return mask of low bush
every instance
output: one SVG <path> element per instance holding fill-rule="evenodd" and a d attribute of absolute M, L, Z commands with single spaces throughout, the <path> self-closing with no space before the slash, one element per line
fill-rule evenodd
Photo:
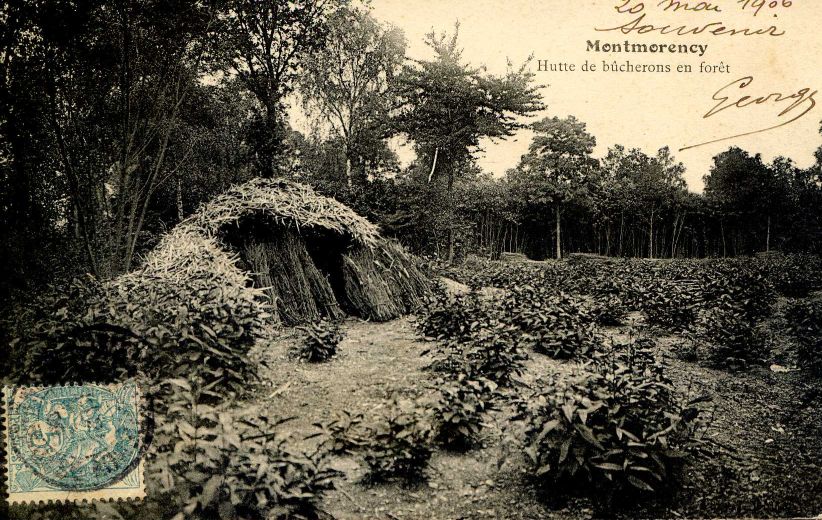
<path fill-rule="evenodd" d="M 287 520 L 298 518 L 315 519 L 319 517 L 320 503 L 324 494 L 334 488 L 334 480 L 342 475 L 329 466 L 328 452 L 321 446 L 304 452 L 295 449 L 291 439 L 272 433 L 269 421 L 264 417 L 244 421 L 246 427 L 241 430 L 240 439 L 243 446 L 231 459 L 226 471 L 225 485 L 228 500 L 233 506 L 237 517 L 267 519 L 273 518 Z"/>
<path fill-rule="evenodd" d="M 151 517 L 162 517 L 161 511 L 178 510 L 176 518 L 229 518 L 266 519 L 317 518 L 320 501 L 324 493 L 332 489 L 339 473 L 328 466 L 328 451 L 322 446 L 303 452 L 295 449 L 295 441 L 274 430 L 291 418 L 275 418 L 256 408 L 246 410 L 238 421 L 234 406 L 209 404 L 214 385 L 201 386 L 199 381 L 190 382 L 182 377 L 162 383 L 164 413 L 158 417 L 152 445 L 147 457 L 146 476 L 155 492 L 141 513 Z"/>
<path fill-rule="evenodd" d="M 525 421 L 525 452 L 532 466 L 533 476 L 548 491 L 557 486 L 566 489 L 588 489 L 611 498 L 631 490 L 651 493 L 676 479 L 672 472 L 693 445 L 701 424 L 698 400 L 682 404 L 664 373 L 664 366 L 648 351 L 629 344 L 596 356 L 594 360 L 571 377 L 544 381 L 534 394 L 520 400 L 517 404 L 518 413 L 516 419 Z"/>
<path fill-rule="evenodd" d="M 339 344 L 343 339 L 343 334 L 339 323 L 324 319 L 320 321 L 306 326 L 302 326 L 297 328 L 303 332 L 304 336 L 301 343 L 295 347 L 294 354 L 300 359 L 304 361 L 313 363 L 327 361 L 336 355 Z"/>
<path fill-rule="evenodd" d="M 508 289 L 519 285 L 528 284 L 542 285 L 545 281 L 546 267 L 542 265 L 525 263 L 517 264 L 473 258 L 458 266 L 450 266 L 442 271 L 443 275 L 465 284 L 474 289 L 489 287 Z"/>
<path fill-rule="evenodd" d="M 790 305 L 786 311 L 786 317 L 791 335 L 795 338 L 798 344 L 797 357 L 800 365 L 810 370 L 817 376 L 822 376 L 822 300 L 816 300 L 795 302 Z"/>
<path fill-rule="evenodd" d="M 432 299 L 417 324 L 418 329 L 426 338 L 438 342 L 422 355 L 434 355 L 429 368 L 435 371 L 454 375 L 463 374 L 472 380 L 487 379 L 501 386 L 507 386 L 522 371 L 522 363 L 527 357 L 521 347 L 522 335 L 519 329 L 507 323 L 505 316 L 492 302 L 485 301 L 475 292 L 457 296 L 452 298 L 441 292 Z"/>
<path fill-rule="evenodd" d="M 612 294 L 595 296 L 591 308 L 591 312 L 597 325 L 604 326 L 620 326 L 624 321 L 627 314 L 627 309 L 622 299 L 618 296 Z"/>
<path fill-rule="evenodd" d="M 587 305 L 566 293 L 554 293 L 547 289 L 524 286 L 510 290 L 501 303 L 504 319 L 525 333 L 524 339 L 537 351 L 558 359 L 580 358 L 590 354 L 600 347 L 600 339 L 594 324 L 595 318 Z"/>
<path fill-rule="evenodd" d="M 716 307 L 716 302 L 723 298 L 735 304 L 736 312 L 742 315 L 748 322 L 755 323 L 771 316 L 776 297 L 773 286 L 766 276 L 764 267 L 760 264 L 747 259 L 730 259 L 707 264 L 703 270 L 702 291 L 705 304 L 704 308 Z"/>
<path fill-rule="evenodd" d="M 493 400 L 496 395 L 497 385 L 492 381 L 482 378 L 472 378 L 466 373 L 457 374 L 456 379 L 448 379 L 440 378 L 434 382 L 439 397 L 433 407 L 433 422 L 435 430 L 435 441 L 448 449 L 459 451 L 465 451 L 474 446 L 482 429 L 485 415 L 492 407 Z"/>
<path fill-rule="evenodd" d="M 471 335 L 461 340 L 452 340 L 438 343 L 429 350 L 423 352 L 423 355 L 432 355 L 433 359 L 428 367 L 433 371 L 453 375 L 465 375 L 470 379 L 487 379 L 500 386 L 510 386 L 521 373 L 527 356 L 521 346 L 520 332 L 515 328 L 493 319 L 486 322 L 482 322 L 482 326 L 475 326 Z"/>
<path fill-rule="evenodd" d="M 527 356 L 521 347 L 521 343 L 517 335 L 516 330 L 503 324 L 498 324 L 494 327 L 482 329 L 472 338 L 464 352 L 465 358 L 473 374 L 491 381 L 500 386 L 510 386 L 521 373 Z"/>
<path fill-rule="evenodd" d="M 416 324 L 418 332 L 427 339 L 437 340 L 448 339 L 462 339 L 471 335 L 476 328 L 480 325 L 479 320 L 490 318 L 489 311 L 486 303 L 481 300 L 478 293 L 474 292 L 458 295 L 449 295 L 442 286 L 438 286 L 433 294 L 426 302 L 421 311 L 421 317 Z"/>
<path fill-rule="evenodd" d="M 219 250 L 213 239 L 184 235 L 168 238 L 180 247 L 159 248 L 154 254 L 196 258 L 189 261 L 150 257 L 142 268 L 104 284 L 90 278 L 76 281 L 68 294 L 45 298 L 40 305 L 39 317 L 30 329 L 22 332 L 17 341 L 28 354 L 23 368 L 28 377 L 37 382 L 89 381 L 112 382 L 144 373 L 153 383 L 174 376 L 180 363 L 189 367 L 188 375 L 200 375 L 208 382 L 217 381 L 226 399 L 248 390 L 248 381 L 255 378 L 255 370 L 247 355 L 248 351 L 262 335 L 270 315 L 260 300 L 260 293 L 251 287 L 251 280 L 236 268 L 235 261 Z M 167 264 L 179 265 L 178 271 L 167 270 Z"/>
<path fill-rule="evenodd" d="M 760 365 L 765 363 L 769 357 L 768 347 L 743 302 L 735 301 L 730 295 L 723 295 L 715 301 L 710 309 L 701 312 L 695 328 L 695 335 L 707 344 L 709 355 L 709 361 L 715 366 L 731 370 L 740 370 L 745 369 L 752 365 Z"/>
<path fill-rule="evenodd" d="M 767 277 L 778 293 L 784 296 L 796 298 L 807 297 L 811 291 L 822 288 L 822 258 L 816 255 L 800 254 L 787 254 L 771 253 L 758 260 L 762 263 Z"/>
<path fill-rule="evenodd" d="M 369 445 L 364 458 L 367 468 L 366 483 L 377 483 L 398 480 L 406 484 L 412 484 L 425 478 L 425 472 L 432 453 L 431 445 L 434 435 L 430 419 L 424 409 L 419 403 L 411 401 L 393 401 L 388 407 L 385 415 L 368 432 Z"/>
<path fill-rule="evenodd" d="M 323 444 L 327 446 L 330 452 L 339 455 L 352 453 L 367 445 L 367 441 L 364 436 L 364 415 L 357 413 L 353 414 L 344 410 L 338 413 L 332 421 L 313 423 L 319 431 L 315 436 L 323 437 Z"/>
<path fill-rule="evenodd" d="M 650 324 L 657 325 L 674 332 L 684 331 L 694 323 L 696 319 L 698 305 L 701 300 L 699 289 L 680 280 L 672 280 L 659 277 L 650 280 L 642 292 L 640 300 L 640 307 Z"/>

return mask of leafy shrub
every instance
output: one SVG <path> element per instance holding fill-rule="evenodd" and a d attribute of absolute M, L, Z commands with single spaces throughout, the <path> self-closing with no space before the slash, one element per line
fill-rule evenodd
<path fill-rule="evenodd" d="M 428 351 L 423 352 L 423 355 L 432 354 L 434 358 L 429 366 L 433 371 L 455 375 L 464 374 L 471 379 L 487 379 L 501 386 L 509 386 L 522 371 L 523 363 L 527 356 L 521 347 L 520 333 L 517 329 L 493 319 L 481 322 L 477 321 L 472 328 L 471 335 L 466 338 L 441 342 Z"/>
<path fill-rule="evenodd" d="M 389 404 L 387 412 L 375 426 L 368 431 L 369 446 L 365 454 L 365 463 L 368 468 L 366 482 L 375 483 L 396 480 L 409 484 L 422 480 L 432 453 L 431 444 L 433 437 L 432 425 L 423 408 L 417 402 L 395 401 Z"/>
<path fill-rule="evenodd" d="M 506 386 L 521 372 L 523 362 L 527 357 L 521 348 L 521 331 L 503 321 L 501 312 L 474 292 L 450 298 L 441 291 L 430 301 L 425 313 L 418 322 L 418 330 L 428 339 L 438 340 L 437 344 L 422 354 L 433 354 L 434 359 L 428 367 L 435 371 L 452 374 L 464 374 L 471 380 L 488 379 L 499 385 Z"/>
<path fill-rule="evenodd" d="M 793 302 L 786 311 L 786 318 L 788 322 L 790 332 L 798 343 L 797 357 L 800 364 L 809 369 L 818 376 L 822 376 L 822 300 L 811 300 L 813 301 Z"/>
<path fill-rule="evenodd" d="M 321 431 L 315 435 L 324 437 L 323 443 L 327 446 L 330 452 L 338 455 L 349 454 L 367 445 L 367 442 L 363 435 L 363 425 L 364 415 L 357 413 L 353 414 L 344 410 L 336 415 L 332 421 L 313 423 Z"/>
<path fill-rule="evenodd" d="M 732 296 L 722 295 L 713 305 L 710 309 L 701 313 L 696 327 L 696 335 L 708 344 L 711 363 L 716 366 L 732 370 L 744 369 L 751 365 L 764 364 L 768 358 L 768 348 L 745 306 L 744 302 L 740 303 L 734 300 Z"/>
<path fill-rule="evenodd" d="M 642 293 L 640 306 L 647 319 L 648 323 L 660 326 L 672 331 L 679 332 L 685 330 L 694 323 L 697 313 L 697 306 L 700 300 L 700 294 L 698 289 L 680 280 L 672 280 L 659 277 L 650 280 Z"/>
<path fill-rule="evenodd" d="M 806 297 L 811 291 L 822 288 L 822 258 L 816 255 L 800 254 L 787 254 L 771 253 L 759 260 L 763 265 L 767 278 L 771 282 L 778 293 L 784 296 L 798 298 Z"/>
<path fill-rule="evenodd" d="M 12 349 L 19 352 L 22 363 L 10 367 L 19 369 L 18 376 L 26 382 L 53 383 L 75 380 L 91 380 L 105 382 L 113 382 L 137 376 L 141 371 L 150 371 L 149 362 L 143 361 L 148 345 L 128 327 L 117 326 L 98 318 L 100 302 L 106 299 L 105 287 L 92 276 L 71 280 L 66 286 L 51 288 L 30 307 L 27 323 L 19 325 L 16 338 L 11 341 Z M 151 353 L 159 357 L 169 353 Z"/>
<path fill-rule="evenodd" d="M 328 467 L 327 452 L 322 446 L 306 453 L 295 450 L 293 440 L 276 432 L 274 428 L 291 419 L 274 418 L 255 408 L 245 410 L 242 419 L 236 420 L 236 407 L 226 403 L 215 405 L 210 404 L 214 384 L 202 386 L 200 381 L 175 378 L 164 382 L 161 386 L 163 397 L 162 414 L 158 416 L 152 445 L 148 455 L 147 477 L 157 492 L 146 505 L 150 517 L 164 517 L 150 508 L 158 507 L 162 511 L 177 509 L 179 518 L 241 517 L 250 519 L 287 518 L 316 518 L 318 505 L 323 493 L 333 488 L 333 480 L 339 473 Z"/>
<path fill-rule="evenodd" d="M 189 367 L 189 375 L 200 374 L 207 382 L 216 381 L 227 397 L 244 392 L 256 373 L 247 353 L 264 331 L 265 322 L 270 316 L 247 278 L 236 270 L 232 260 L 220 257 L 214 258 L 216 246 L 207 241 L 190 245 L 194 255 L 207 257 L 187 263 L 185 273 L 171 273 L 157 269 L 150 263 L 143 268 L 106 283 L 90 279 L 76 281 L 70 294 L 44 300 L 38 321 L 18 339 L 28 353 L 24 369 L 35 381 L 58 382 L 76 380 L 114 381 L 139 374 L 147 374 L 153 383 L 174 376 L 176 369 L 181 363 Z"/>
<path fill-rule="evenodd" d="M 323 320 L 306 326 L 298 327 L 305 335 L 301 344 L 296 347 L 295 352 L 296 356 L 305 361 L 310 362 L 320 362 L 328 360 L 336 355 L 338 346 L 344 337 L 339 323 L 323 319 Z"/>
<path fill-rule="evenodd" d="M 422 317 L 417 322 L 417 329 L 420 334 L 429 339 L 453 339 L 466 337 L 471 334 L 473 329 L 477 327 L 477 320 L 488 315 L 487 307 L 476 292 L 470 292 L 466 294 L 451 296 L 440 286 L 427 301 L 422 311 Z"/>
<path fill-rule="evenodd" d="M 225 481 L 229 500 L 239 517 L 264 519 L 275 518 L 285 520 L 296 518 L 317 519 L 320 500 L 325 492 L 334 489 L 334 479 L 340 476 L 339 472 L 328 466 L 328 452 L 321 446 L 309 452 L 298 451 L 293 448 L 291 439 L 272 433 L 269 421 L 264 417 L 245 421 L 246 427 L 240 437 L 243 447 L 231 460 L 227 469 Z"/>
<path fill-rule="evenodd" d="M 627 314 L 627 310 L 621 297 L 611 294 L 596 297 L 591 308 L 591 312 L 597 325 L 604 326 L 617 326 L 622 324 Z"/>
<path fill-rule="evenodd" d="M 558 359 L 565 359 L 583 357 L 597 350 L 600 342 L 594 323 L 595 319 L 589 308 L 580 301 L 565 293 L 553 293 L 547 289 L 524 286 L 510 290 L 501 303 L 505 319 L 523 331 L 526 339 L 536 351 L 541 352 Z"/>
<path fill-rule="evenodd" d="M 450 266 L 442 271 L 443 275 L 465 284 L 474 289 L 489 287 L 504 289 L 509 289 L 519 285 L 528 284 L 541 285 L 545 283 L 546 266 L 534 264 L 516 264 L 473 258 L 458 266 Z"/>
<path fill-rule="evenodd" d="M 658 490 L 663 483 L 673 478 L 671 471 L 692 444 L 700 423 L 699 399 L 682 406 L 664 372 L 664 365 L 649 352 L 630 344 L 597 356 L 592 363 L 569 378 L 557 378 L 547 382 L 532 395 L 518 401 L 518 418 L 525 422 L 525 450 L 538 482 L 550 489 L 557 485 L 580 489 L 588 482 L 611 497 L 614 493 L 633 489 L 648 492 Z"/>
<path fill-rule="evenodd" d="M 460 373 L 455 380 L 438 379 L 435 386 L 438 390 L 439 397 L 433 408 L 433 421 L 436 432 L 435 440 L 446 448 L 460 451 L 469 449 L 476 444 L 478 436 L 482 429 L 482 422 L 486 413 L 491 409 L 497 386 L 494 382 L 483 378 L 471 378 L 468 374 Z"/>
<path fill-rule="evenodd" d="M 762 266 L 748 259 L 731 259 L 706 265 L 703 273 L 702 290 L 706 308 L 715 307 L 714 303 L 723 298 L 734 303 L 737 312 L 743 316 L 748 322 L 754 323 L 770 316 L 776 295 L 772 285 L 767 278 Z"/>
<path fill-rule="evenodd" d="M 516 377 L 522 374 L 523 362 L 528 357 L 520 346 L 520 342 L 514 329 L 498 323 L 495 327 L 482 329 L 471 339 L 465 352 L 465 358 L 474 373 L 480 377 L 488 379 L 500 386 L 510 386 Z"/>
<path fill-rule="evenodd" d="M 626 311 L 641 310 L 648 281 L 652 276 L 649 261 L 623 259 L 615 262 L 610 263 L 607 270 L 599 270 L 580 287 L 580 291 L 587 292 L 598 299 L 615 296 L 619 298 Z"/>

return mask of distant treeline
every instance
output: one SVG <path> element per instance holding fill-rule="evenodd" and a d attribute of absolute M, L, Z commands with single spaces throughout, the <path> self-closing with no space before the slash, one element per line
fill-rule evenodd
<path fill-rule="evenodd" d="M 678 257 L 727 257 L 773 250 L 822 253 L 822 149 L 817 166 L 800 169 L 789 159 L 781 157 L 766 165 L 761 158 L 734 147 L 716 156 L 709 172 L 704 177 L 704 193 L 689 192 L 683 179 L 684 168 L 665 147 L 652 156 L 617 145 L 610 148 L 606 157 L 597 161 L 589 156 L 595 140 L 584 131 L 585 125 L 571 118 L 545 120 L 538 125 L 548 126 L 548 133 L 540 133 L 520 164 L 498 180 L 469 166 L 455 184 L 453 195 L 456 210 L 452 222 L 445 220 L 448 194 L 442 182 L 427 183 L 424 165 L 415 165 L 391 179 L 377 179 L 348 190 L 341 181 L 319 180 L 319 187 L 352 204 L 417 251 L 444 257 L 447 253 L 448 234 L 452 223 L 458 232 L 458 253 L 474 253 L 495 259 L 501 252 L 522 252 L 535 259 L 557 256 L 557 236 L 561 255 L 572 252 L 587 252 L 610 256 L 667 258 Z M 560 143 L 588 140 L 575 158 L 570 149 L 560 150 Z"/>

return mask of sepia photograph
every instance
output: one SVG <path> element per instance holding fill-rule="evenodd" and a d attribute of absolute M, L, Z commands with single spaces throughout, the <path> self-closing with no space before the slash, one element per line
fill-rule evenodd
<path fill-rule="evenodd" d="M 822 105 L 822 3 L 786 0 L 3 0 L 0 14 L 0 520 L 353 520 L 822 519 Z"/>

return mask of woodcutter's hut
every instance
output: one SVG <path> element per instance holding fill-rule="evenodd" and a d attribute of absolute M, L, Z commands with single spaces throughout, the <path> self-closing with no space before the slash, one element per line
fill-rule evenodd
<path fill-rule="evenodd" d="M 277 179 L 255 179 L 247 183 L 236 186 L 207 203 L 168 234 L 146 260 L 150 263 L 160 261 L 165 272 L 180 267 L 168 264 L 197 262 L 195 258 L 173 253 L 181 246 L 180 241 L 190 242 L 193 236 L 215 243 L 232 261 L 240 280 L 250 280 L 271 306 L 276 320 L 287 325 L 349 315 L 377 321 L 385 321 L 409 313 L 429 290 L 428 279 L 420 270 L 414 258 L 397 243 L 380 236 L 377 227 L 338 201 L 315 193 L 310 187 L 292 181 Z"/>

